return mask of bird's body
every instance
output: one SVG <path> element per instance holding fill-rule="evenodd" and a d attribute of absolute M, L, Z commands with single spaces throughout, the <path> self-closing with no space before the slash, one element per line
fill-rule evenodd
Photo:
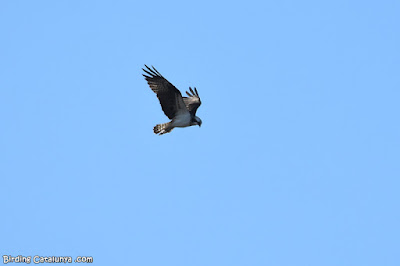
<path fill-rule="evenodd" d="M 154 133 L 162 135 L 162 134 L 169 133 L 173 128 L 178 127 L 187 127 L 191 125 L 191 122 L 192 118 L 189 112 L 181 112 L 183 113 L 177 115 L 173 118 L 171 122 L 156 125 L 154 128 Z"/>
<path fill-rule="evenodd" d="M 171 121 L 163 124 L 159 124 L 154 127 L 154 133 L 162 135 L 162 134 L 169 133 L 174 127 L 186 127 L 194 125 L 198 125 L 201 126 L 202 122 L 200 118 L 195 115 L 198 107 L 202 105 L 196 88 L 193 89 L 189 87 L 190 93 L 187 90 L 186 92 L 189 97 L 182 97 L 180 91 L 167 80 L 152 66 L 152 69 L 145 65 L 147 69 L 143 69 L 147 75 L 143 74 L 151 89 L 156 93 L 162 108 L 165 114 Z"/>

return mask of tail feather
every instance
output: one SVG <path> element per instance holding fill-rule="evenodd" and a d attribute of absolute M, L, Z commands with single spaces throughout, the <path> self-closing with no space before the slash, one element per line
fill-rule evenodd
<path fill-rule="evenodd" d="M 167 133 L 168 133 L 174 128 L 171 128 L 169 127 L 171 122 L 167 122 L 169 123 L 157 124 L 154 128 L 154 130 L 153 128 L 155 134 L 157 134 L 161 135 Z"/>

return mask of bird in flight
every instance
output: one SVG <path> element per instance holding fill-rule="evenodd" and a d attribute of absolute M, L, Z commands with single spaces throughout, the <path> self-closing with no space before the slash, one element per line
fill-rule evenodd
<path fill-rule="evenodd" d="M 193 89 L 189 87 L 190 92 L 186 91 L 186 94 L 190 97 L 182 97 L 181 92 L 158 72 L 154 67 L 150 68 L 145 64 L 146 69 L 142 68 L 146 74 L 142 74 L 145 78 L 152 91 L 156 94 L 160 102 L 162 109 L 165 114 L 172 121 L 161 124 L 157 124 L 154 128 L 154 133 L 160 135 L 171 132 L 172 129 L 176 127 L 186 127 L 196 125 L 201 126 L 202 122 L 200 118 L 196 116 L 196 112 L 201 103 L 199 95 L 196 88 Z"/>

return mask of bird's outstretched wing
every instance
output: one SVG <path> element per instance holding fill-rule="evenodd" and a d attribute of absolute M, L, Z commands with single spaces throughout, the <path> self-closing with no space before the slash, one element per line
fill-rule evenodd
<path fill-rule="evenodd" d="M 195 115 L 198 108 L 201 104 L 200 98 L 196 88 L 194 88 L 194 90 L 190 87 L 189 86 L 190 94 L 187 90 L 186 93 L 189 97 L 183 97 L 183 100 L 189 112 L 193 115 Z"/>
<path fill-rule="evenodd" d="M 146 65 L 147 70 L 143 68 L 143 71 L 147 74 L 143 74 L 150 87 L 152 91 L 156 93 L 161 105 L 162 109 L 167 117 L 170 119 L 174 118 L 178 112 L 182 112 L 183 111 L 187 112 L 186 105 L 179 90 L 174 86 L 159 73 L 154 67 L 150 68 Z"/>

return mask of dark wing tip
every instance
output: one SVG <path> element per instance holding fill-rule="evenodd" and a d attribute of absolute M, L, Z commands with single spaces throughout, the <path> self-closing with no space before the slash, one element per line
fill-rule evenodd
<path fill-rule="evenodd" d="M 157 77 L 162 77 L 163 79 L 163 76 L 156 70 L 154 66 L 151 67 L 153 68 L 151 68 L 145 64 L 144 65 L 147 69 L 142 68 L 142 70 L 152 77 L 154 77 L 152 78 L 159 76 Z"/>
<path fill-rule="evenodd" d="M 195 86 L 194 89 L 194 91 L 190 86 L 189 88 L 190 92 L 186 91 L 186 94 L 190 97 L 196 97 L 200 98 L 197 90 Z"/>
<path fill-rule="evenodd" d="M 155 73 L 159 75 L 161 77 L 163 77 L 153 65 L 152 67 Z"/>

